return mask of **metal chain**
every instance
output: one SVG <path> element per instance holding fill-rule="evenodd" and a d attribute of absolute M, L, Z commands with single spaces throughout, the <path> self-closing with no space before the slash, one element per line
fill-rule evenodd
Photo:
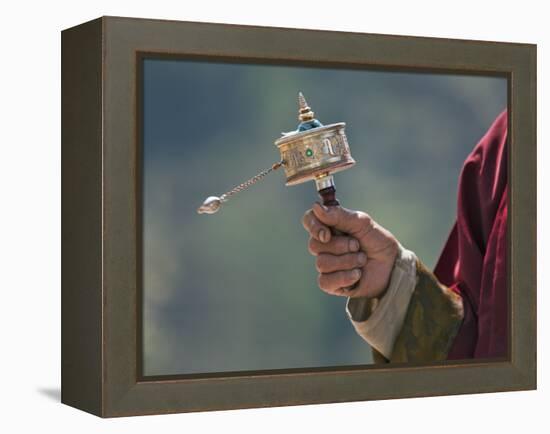
<path fill-rule="evenodd" d="M 253 177 L 246 181 L 238 185 L 229 191 L 223 194 L 220 198 L 221 202 L 226 202 L 231 196 L 244 190 L 259 181 L 273 171 L 278 169 L 283 166 L 284 162 L 280 160 L 280 162 L 273 164 L 270 168 L 259 173 Z"/>

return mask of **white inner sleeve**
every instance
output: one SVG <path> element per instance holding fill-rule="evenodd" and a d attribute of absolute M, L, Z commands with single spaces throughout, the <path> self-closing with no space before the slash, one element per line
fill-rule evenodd
<path fill-rule="evenodd" d="M 355 321 L 350 311 L 357 312 L 357 308 L 361 309 L 362 304 L 364 309 L 368 305 L 360 298 L 354 298 L 348 297 L 346 305 L 346 312 L 357 333 L 388 360 L 390 358 L 395 341 L 402 327 L 407 311 L 409 303 L 417 283 L 416 268 L 416 255 L 400 245 L 399 250 L 386 292 L 378 301 L 373 310 L 365 321 Z M 355 304 L 352 310 L 350 304 Z"/>

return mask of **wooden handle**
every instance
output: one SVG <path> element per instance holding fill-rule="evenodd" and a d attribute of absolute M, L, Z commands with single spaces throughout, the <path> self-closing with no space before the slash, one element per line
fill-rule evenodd
<path fill-rule="evenodd" d="M 320 197 L 321 197 L 324 206 L 339 206 L 340 204 L 336 197 L 336 190 L 334 186 L 329 187 L 325 188 L 318 191 Z M 331 228 L 331 232 L 335 235 L 343 235 L 343 232 L 333 228 Z"/>
<path fill-rule="evenodd" d="M 323 201 L 323 205 L 328 206 L 338 206 L 339 202 L 336 198 L 336 190 L 334 186 L 330 186 L 330 187 L 325 188 L 318 191 L 318 192 L 320 196 Z"/>
<path fill-rule="evenodd" d="M 339 206 L 340 204 L 336 197 L 336 190 L 334 186 L 329 187 L 325 188 L 318 191 L 320 197 L 321 197 L 324 206 Z M 344 235 L 344 233 L 334 228 L 330 228 L 333 235 Z M 357 281 L 355 284 L 351 286 L 343 289 L 350 291 L 354 290 L 358 283 Z"/>

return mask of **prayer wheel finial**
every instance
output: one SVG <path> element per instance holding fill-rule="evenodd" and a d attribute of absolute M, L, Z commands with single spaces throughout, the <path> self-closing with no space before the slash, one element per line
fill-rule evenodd
<path fill-rule="evenodd" d="M 299 92 L 298 96 L 299 110 L 299 115 L 298 117 L 300 121 L 305 122 L 309 121 L 313 119 L 315 114 L 308 105 L 306 100 L 302 92 Z"/>

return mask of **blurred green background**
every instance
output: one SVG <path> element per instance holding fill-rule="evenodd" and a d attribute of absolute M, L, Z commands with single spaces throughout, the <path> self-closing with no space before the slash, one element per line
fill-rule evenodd
<path fill-rule="evenodd" d="M 433 267 L 454 221 L 458 175 L 463 161 L 497 115 L 506 107 L 507 84 L 504 78 L 491 77 L 204 62 L 181 60 L 145 59 L 143 67 L 144 221 L 144 309 L 144 375 L 161 375 L 347 365 L 371 363 L 370 348 L 354 331 L 345 314 L 345 299 L 327 295 L 317 288 L 314 260 L 307 251 L 307 236 L 300 223 L 303 214 L 317 198 L 313 182 L 285 188 L 283 171 L 277 172 L 230 200 L 217 215 L 197 215 L 196 209 L 208 195 L 219 195 L 277 161 L 280 155 L 273 143 L 282 133 L 297 126 L 297 93 L 302 90 L 321 123 L 345 121 L 349 143 L 357 166 L 335 176 L 338 197 L 343 206 L 366 211 L 397 236 L 402 244 L 415 252 L 428 266 Z"/>

